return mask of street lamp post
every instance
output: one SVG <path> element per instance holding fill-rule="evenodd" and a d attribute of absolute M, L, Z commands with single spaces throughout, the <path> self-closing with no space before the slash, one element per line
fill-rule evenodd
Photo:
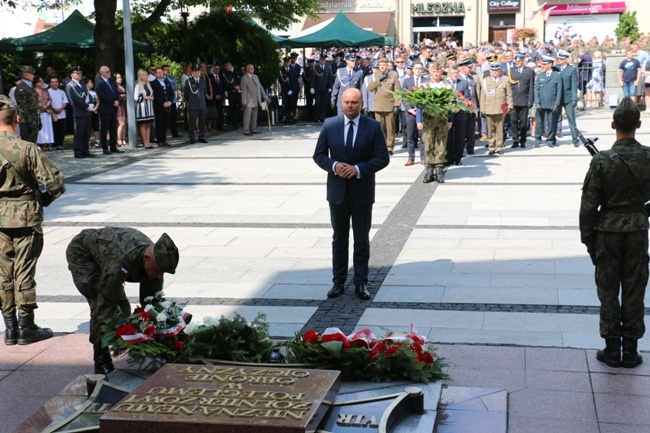
<path fill-rule="evenodd" d="M 184 38 L 184 60 L 189 62 L 188 34 L 188 26 L 189 10 L 189 6 L 185 3 L 181 3 L 181 17 L 183 18 Z"/>

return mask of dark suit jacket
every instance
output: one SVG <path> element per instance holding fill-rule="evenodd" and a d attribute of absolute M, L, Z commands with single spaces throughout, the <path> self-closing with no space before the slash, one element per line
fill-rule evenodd
<path fill-rule="evenodd" d="M 571 65 L 567 65 L 564 69 L 560 71 L 560 75 L 562 79 L 562 104 L 568 104 L 578 100 L 577 94 L 578 84 L 578 76 L 577 71 L 575 67 Z"/>
<path fill-rule="evenodd" d="M 189 110 L 207 110 L 205 97 L 206 89 L 206 81 L 200 78 L 198 84 L 193 76 L 186 80 L 183 90 L 183 95 Z"/>
<path fill-rule="evenodd" d="M 162 109 L 165 102 L 172 102 L 174 98 L 174 94 L 171 88 L 171 83 L 165 78 L 165 86 L 164 90 L 157 78 L 150 82 L 153 91 L 154 101 L 153 99 L 154 108 Z"/>
<path fill-rule="evenodd" d="M 100 102 L 99 107 L 99 114 L 108 114 L 117 113 L 117 108 L 119 107 L 114 106 L 115 101 L 120 102 L 120 96 L 117 90 L 116 84 L 110 79 L 110 85 L 106 83 L 106 81 L 101 77 L 97 79 L 95 91 Z"/>
<path fill-rule="evenodd" d="M 318 62 L 314 67 L 314 77 L 312 86 L 314 87 L 316 92 L 326 92 L 332 88 L 332 83 L 333 77 L 332 69 L 330 65 L 326 63 L 322 65 Z"/>
<path fill-rule="evenodd" d="M 532 106 L 534 102 L 535 73 L 531 68 L 523 67 L 522 72 L 518 72 L 517 68 L 513 68 L 511 71 L 511 76 L 513 81 L 519 81 L 519 84 L 511 84 L 513 101 L 514 106 L 519 107 Z"/>
<path fill-rule="evenodd" d="M 88 91 L 86 87 L 83 83 L 75 83 L 72 79 L 67 86 L 67 90 L 68 98 L 73 108 L 73 113 L 74 117 L 90 117 L 91 114 L 88 110 L 89 106 L 87 101 L 89 96 Z"/>
<path fill-rule="evenodd" d="M 402 86 L 402 90 L 408 90 L 415 87 L 415 76 L 413 75 L 404 79 Z M 413 104 L 406 104 L 403 100 L 401 103 L 403 110 L 406 111 L 416 108 Z M 420 80 L 419 84 L 422 85 L 429 81 L 431 79 L 427 76 L 420 76 Z"/>
<path fill-rule="evenodd" d="M 356 205 L 372 205 L 375 200 L 375 173 L 388 165 L 390 158 L 388 153 L 385 139 L 379 122 L 366 116 L 360 116 L 358 129 L 351 156 L 348 160 L 345 148 L 344 127 L 345 116 L 341 115 L 326 119 L 318 139 L 313 157 L 314 161 L 324 170 L 328 172 L 327 185 L 327 199 L 331 204 L 339 205 L 343 203 L 347 191 L 349 188 L 352 203 Z M 358 167 L 360 174 L 360 178 L 345 179 L 334 174 L 333 167 L 334 162 L 344 162 Z"/>

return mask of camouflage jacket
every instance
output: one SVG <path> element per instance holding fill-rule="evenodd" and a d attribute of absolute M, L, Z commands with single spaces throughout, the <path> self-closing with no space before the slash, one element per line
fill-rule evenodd
<path fill-rule="evenodd" d="M 83 246 L 83 254 L 92 258 L 101 273 L 99 286 L 108 290 L 123 290 L 111 282 L 118 278 L 122 282 L 140 282 L 140 302 L 144 305 L 143 301 L 145 296 L 151 296 L 163 288 L 163 279 L 149 278 L 143 264 L 143 255 L 146 249 L 154 244 L 149 237 L 136 229 L 125 227 L 105 227 L 101 229 L 86 229 L 80 233 L 84 235 Z M 91 272 L 96 272 L 94 268 Z"/>
<path fill-rule="evenodd" d="M 53 163 L 40 151 L 36 145 L 20 139 L 15 132 L 6 132 L 0 132 L 0 150 L 2 162 L 6 159 L 14 168 L 0 167 L 0 228 L 11 228 L 34 227 L 41 224 L 43 220 L 43 206 L 39 199 L 40 193 L 38 183 L 40 182 L 53 197 L 57 198 L 65 192 L 63 176 Z M 14 173 L 14 169 L 20 174 L 22 180 L 17 179 Z"/>
<path fill-rule="evenodd" d="M 649 230 L 648 218 L 643 209 L 643 204 L 634 192 L 628 187 L 628 183 L 621 174 L 621 168 L 609 157 L 613 153 L 617 153 L 623 163 L 627 165 L 637 188 L 643 196 L 645 201 L 650 200 L 650 147 L 643 146 L 634 139 L 630 138 L 616 140 L 611 150 L 598 152 L 593 158 L 583 184 L 579 220 L 582 243 L 588 246 L 593 246 L 596 231 L 609 232 L 627 232 Z"/>
<path fill-rule="evenodd" d="M 40 130 L 40 109 L 41 107 L 38 94 L 34 88 L 30 87 L 22 80 L 16 87 L 15 92 L 15 97 L 18 109 L 20 124 L 24 124 L 37 125 Z"/>

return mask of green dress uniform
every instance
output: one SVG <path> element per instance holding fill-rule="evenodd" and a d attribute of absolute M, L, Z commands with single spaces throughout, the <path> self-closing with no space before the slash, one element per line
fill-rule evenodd
<path fill-rule="evenodd" d="M 22 80 L 16 87 L 15 92 L 15 96 L 19 117 L 20 135 L 22 139 L 31 143 L 36 143 L 39 131 L 41 128 L 39 96 L 35 89 Z"/>
<path fill-rule="evenodd" d="M 73 238 L 66 250 L 66 258 L 74 283 L 78 290 L 86 299 L 90 307 L 90 331 L 89 340 L 94 346 L 94 356 L 96 373 L 108 373 L 114 369 L 107 348 L 101 348 L 101 326 L 108 324 L 119 311 L 126 317 L 131 313 L 131 307 L 124 290 L 124 282 L 140 282 L 139 296 L 141 305 L 145 305 L 144 298 L 152 296 L 163 288 L 163 278 L 150 277 L 145 268 L 143 257 L 147 249 L 153 245 L 156 261 L 161 271 L 174 274 L 178 261 L 178 250 L 167 234 L 163 234 L 155 244 L 144 234 L 136 229 L 124 227 L 106 227 L 101 229 L 85 229 Z"/>
<path fill-rule="evenodd" d="M 43 248 L 43 232 L 41 227 L 44 217 L 43 208 L 65 192 L 63 176 L 55 166 L 39 149 L 35 144 L 24 141 L 13 131 L 1 131 L 0 136 L 0 157 L 2 161 L 0 172 L 0 297 L 3 317 L 6 327 L 5 344 L 29 344 L 52 336 L 52 330 L 39 328 L 33 323 L 34 317 L 33 310 L 37 308 L 35 275 L 36 265 Z M 39 190 L 39 182 L 44 185 L 46 192 L 42 194 Z M 9 99 L 3 96 L 0 105 Z"/>
<path fill-rule="evenodd" d="M 584 181 L 579 218 L 581 237 L 581 242 L 586 245 L 596 267 L 595 276 L 598 295 L 601 303 L 600 316 L 600 335 L 609 343 L 618 341 L 619 351 L 621 337 L 623 338 L 624 354 L 623 366 L 625 366 L 625 339 L 633 340 L 636 354 L 636 340 L 644 336 L 644 297 L 648 276 L 648 218 L 644 210 L 644 202 L 650 199 L 650 147 L 643 146 L 631 137 L 616 140 L 611 150 L 598 152 L 592 160 Z M 644 201 L 629 186 L 620 170 L 628 170 L 639 193 L 643 195 Z M 616 166 L 616 154 L 621 161 L 622 166 Z M 607 365 L 620 364 L 620 360 Z"/>

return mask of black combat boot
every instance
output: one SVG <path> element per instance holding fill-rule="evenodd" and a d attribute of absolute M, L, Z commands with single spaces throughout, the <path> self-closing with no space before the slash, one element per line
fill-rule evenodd
<path fill-rule="evenodd" d="M 445 167 L 442 165 L 438 165 L 434 167 L 434 176 L 435 180 L 439 183 L 444 183 L 445 181 L 444 182 Z"/>
<path fill-rule="evenodd" d="M 621 338 L 606 338 L 606 347 L 603 349 L 598 351 L 596 355 L 597 359 L 602 362 L 611 367 L 616 368 L 621 366 Z"/>
<path fill-rule="evenodd" d="M 18 327 L 18 323 L 15 311 L 9 314 L 2 313 L 3 318 L 5 325 L 5 345 L 13 345 L 17 344 Z"/>
<path fill-rule="evenodd" d="M 423 183 L 429 183 L 434 181 L 435 179 L 434 172 L 434 168 L 430 166 L 427 165 L 425 169 L 425 174 L 423 179 Z"/>
<path fill-rule="evenodd" d="M 51 338 L 54 334 L 50 328 L 41 328 L 34 323 L 34 312 L 32 311 L 26 314 L 18 314 L 18 324 L 19 328 L 18 333 L 18 345 L 25 345 Z"/>
<path fill-rule="evenodd" d="M 94 370 L 95 374 L 102 374 L 107 375 L 115 370 L 110 353 L 108 348 L 102 348 L 100 343 L 93 346 L 94 352 Z"/>
<path fill-rule="evenodd" d="M 629 337 L 623 337 L 622 366 L 626 368 L 633 368 L 642 363 L 644 358 L 640 355 L 637 350 L 637 339 L 627 338 Z"/>

